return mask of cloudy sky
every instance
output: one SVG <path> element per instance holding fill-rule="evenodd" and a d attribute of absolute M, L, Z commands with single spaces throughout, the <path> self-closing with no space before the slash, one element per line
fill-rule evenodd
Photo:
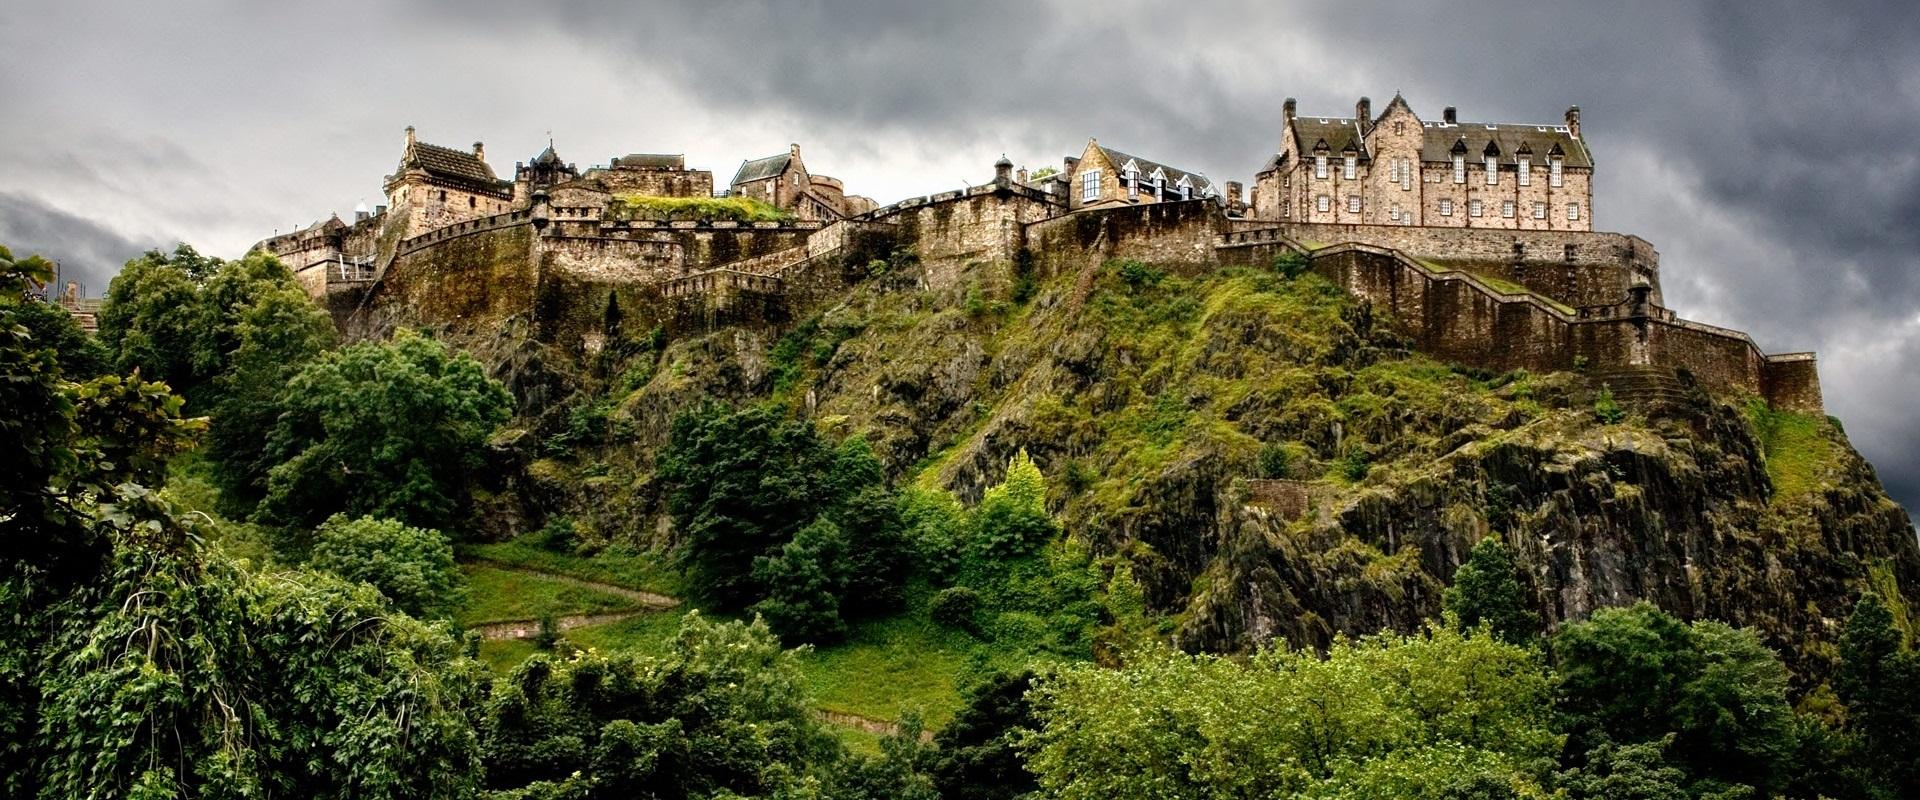
<path fill-rule="evenodd" d="M 379 201 L 379 179 L 395 164 L 407 124 L 428 141 L 462 148 L 479 139 L 501 172 L 555 140 L 562 155 L 585 166 L 624 152 L 680 152 L 724 181 L 740 161 L 802 143 L 809 166 L 883 202 L 983 181 L 1002 152 L 1035 169 L 1078 151 L 1087 137 L 1226 180 L 1246 180 L 1277 147 L 1281 99 L 1297 96 L 1302 113 L 1347 114 L 1363 94 L 1379 108 L 1398 90 L 1426 117 L 1454 104 L 1466 120 L 1555 123 L 1575 103 L 1599 163 L 1593 212 L 1598 228 L 1640 234 L 1660 248 L 1667 301 L 1691 318 L 1750 331 L 1768 351 L 1818 349 L 1828 404 L 1903 503 L 1920 503 L 1920 88 L 1920 6 L 1910 1 L 1806 3 L 1771 0 L 1520 3 L 1046 2 L 1032 0 L 648 3 L 629 0 L 544 4 L 480 1 L 94 3 L 82 0 L 7 0 L 0 13 L 0 243 L 59 259 L 97 295 L 120 262 L 146 248 L 186 241 L 215 254 L 236 255 L 261 237 Z"/>

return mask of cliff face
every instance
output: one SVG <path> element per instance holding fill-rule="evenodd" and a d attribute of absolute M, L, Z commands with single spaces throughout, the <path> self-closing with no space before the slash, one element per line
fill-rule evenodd
<path fill-rule="evenodd" d="M 616 341 L 565 380 L 522 380 L 536 386 L 584 385 L 570 406 L 529 413 L 531 432 L 504 449 L 526 467 L 513 489 L 531 517 L 564 511 L 604 538 L 663 545 L 671 540 L 651 464 L 675 413 L 702 400 L 783 403 L 834 435 L 865 435 L 899 480 L 946 489 L 971 503 L 1023 446 L 1044 469 L 1067 530 L 1129 564 L 1185 647 L 1240 651 L 1276 637 L 1321 645 L 1337 633 L 1411 628 L 1439 612 L 1441 590 L 1478 537 L 1500 535 L 1516 550 L 1541 613 L 1554 622 L 1644 597 L 1685 616 L 1709 616 L 1760 628 L 1798 665 L 1818 673 L 1854 593 L 1867 584 L 1909 598 L 1920 585 L 1920 552 L 1905 513 L 1889 500 L 1835 422 L 1708 395 L 1685 381 L 1644 403 L 1625 401 L 1623 418 L 1578 373 L 1477 375 L 1418 357 L 1360 305 L 1318 278 L 1235 267 L 1182 278 L 1136 262 L 1090 266 L 1043 281 L 1028 298 L 1012 264 L 977 264 L 945 291 L 923 290 L 903 265 L 852 290 L 842 302 L 785 333 L 738 328 L 664 342 Z M 494 336 L 487 350 L 496 363 L 524 368 L 531 360 Z M 593 435 L 568 437 L 584 414 Z"/>

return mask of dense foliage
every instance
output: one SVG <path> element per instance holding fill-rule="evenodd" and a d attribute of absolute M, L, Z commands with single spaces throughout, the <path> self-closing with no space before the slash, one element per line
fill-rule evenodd
<path fill-rule="evenodd" d="M 1488 536 L 1475 545 L 1467 561 L 1456 572 L 1453 583 L 1444 595 L 1446 610 L 1458 616 L 1461 624 L 1471 627 L 1484 624 L 1505 641 L 1518 644 L 1532 640 L 1540 630 L 1539 617 L 1531 608 L 1523 591 L 1511 551 L 1500 538 Z"/>
<path fill-rule="evenodd" d="M 408 526 L 397 521 L 364 517 L 351 520 L 340 514 L 323 522 L 316 532 L 309 566 L 349 579 L 370 584 L 408 615 L 424 618 L 441 618 L 450 616 L 461 600 L 460 575 L 451 545 L 438 531 Z"/>
<path fill-rule="evenodd" d="M 361 343 L 325 354 L 296 373 L 274 403 L 275 419 L 264 454 L 266 495 L 258 513 L 263 520 L 283 525 L 312 526 L 336 513 L 394 519 L 412 525 L 442 529 L 461 520 L 472 484 L 483 465 L 487 440 L 510 413 L 510 396 L 474 359 L 423 335 L 403 331 L 386 343 Z"/>

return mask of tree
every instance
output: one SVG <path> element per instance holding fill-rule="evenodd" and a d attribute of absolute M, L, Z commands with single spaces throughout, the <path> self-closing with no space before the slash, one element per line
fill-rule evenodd
<path fill-rule="evenodd" d="M 510 396 L 475 360 L 423 335 L 404 331 L 387 343 L 362 343 L 329 353 L 299 370 L 279 396 L 275 423 L 263 456 L 267 464 L 266 495 L 257 515 L 264 522 L 309 527 L 336 513 L 392 519 L 423 527 L 443 528 L 458 521 L 468 505 L 470 487 L 483 464 L 487 440 L 510 413 Z"/>
<path fill-rule="evenodd" d="M 266 446 L 280 413 L 280 395 L 300 369 L 334 345 L 333 323 L 294 285 L 275 285 L 259 291 L 251 302 L 233 313 L 227 364 L 214 382 L 215 394 L 207 451 L 227 512 L 242 517 L 249 515 L 265 495 L 267 474 L 272 465 L 266 461 Z"/>
<path fill-rule="evenodd" d="M 23 327 L 34 347 L 52 351 L 62 374 L 70 380 L 82 381 L 105 374 L 110 368 L 111 354 L 99 340 L 86 334 L 68 311 L 52 303 L 38 302 L 24 302 L 14 307 L 14 323 Z"/>
<path fill-rule="evenodd" d="M 963 708 L 935 738 L 936 747 L 930 771 L 942 797 L 948 800 L 1012 800 L 1035 792 L 1040 788 L 1032 773 L 1027 771 L 1019 747 L 1021 739 L 1039 726 L 1027 697 L 1036 677 L 1033 671 L 998 673 L 966 689 Z"/>
<path fill-rule="evenodd" d="M 1841 666 L 1836 683 L 1837 694 L 1847 707 L 1847 728 L 1862 744 L 1862 760 L 1903 797 L 1920 793 L 1920 745 L 1914 741 L 1913 731 L 1920 730 L 1920 701 L 1912 689 L 1920 680 L 1920 656 L 1906 649 L 1888 606 L 1876 592 L 1863 593 L 1844 627 L 1840 643 Z"/>
<path fill-rule="evenodd" d="M 343 515 L 334 515 L 317 529 L 309 566 L 373 586 L 405 613 L 422 618 L 446 617 L 459 605 L 461 576 L 450 543 L 437 531 L 414 527 L 395 521 L 366 517 L 350 520 Z"/>
<path fill-rule="evenodd" d="M 589 652 L 563 662 L 535 655 L 496 683 L 480 725 L 489 788 L 535 796 L 565 796 L 579 798 L 703 798 L 717 796 L 770 797 L 798 787 L 801 775 L 829 758 L 833 745 L 808 713 L 803 679 L 794 652 L 784 651 L 764 624 L 707 622 L 695 612 L 686 616 L 668 652 L 659 656 Z"/>
<path fill-rule="evenodd" d="M 930 749 L 921 743 L 922 723 L 917 713 L 907 712 L 900 721 L 896 730 L 879 740 L 879 755 L 844 754 L 830 777 L 822 794 L 823 800 L 942 800 L 943 795 L 921 768 L 930 757 Z"/>
<path fill-rule="evenodd" d="M 1036 551 L 1058 533 L 1058 527 L 1046 510 L 1044 476 L 1023 448 L 1011 458 L 1002 483 L 987 489 L 974 515 L 975 525 L 972 547 L 987 557 L 1002 558 L 1028 555 Z"/>
<path fill-rule="evenodd" d="M 1671 737 L 1661 740 L 1625 745 L 1603 743 L 1585 755 L 1583 765 L 1567 769 L 1559 774 L 1559 782 L 1574 800 L 1690 800 L 1691 796 L 1685 789 L 1687 780 L 1684 772 L 1665 761 L 1664 749 L 1671 741 Z"/>
<path fill-rule="evenodd" d="M 752 611 L 764 617 L 769 625 L 787 641 L 818 643 L 836 641 L 847 633 L 840 600 L 847 592 L 850 549 L 847 538 L 838 526 L 822 517 L 800 531 L 774 555 L 756 558 L 753 577 L 764 587 L 765 597 L 751 607 Z"/>
<path fill-rule="evenodd" d="M 204 358 L 198 354 L 201 343 L 200 325 L 203 316 L 199 299 L 200 285 L 222 262 L 202 256 L 183 243 L 170 255 L 153 250 L 127 263 L 110 283 L 98 317 L 98 334 L 114 356 L 114 367 L 121 372 L 137 371 L 150 379 L 163 381 L 180 394 L 196 400 L 203 375 L 194 366 Z"/>
<path fill-rule="evenodd" d="M 1539 616 L 1528 606 L 1511 552 L 1501 539 L 1489 535 L 1475 545 L 1468 559 L 1455 573 L 1452 584 L 1444 594 L 1445 609 L 1459 617 L 1461 624 L 1470 627 L 1486 624 L 1499 638 L 1514 644 L 1523 644 L 1537 636 L 1540 630 Z"/>

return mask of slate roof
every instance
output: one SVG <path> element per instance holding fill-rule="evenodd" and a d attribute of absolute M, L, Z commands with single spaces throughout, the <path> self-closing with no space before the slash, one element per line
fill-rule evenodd
<path fill-rule="evenodd" d="M 1565 155 L 1565 166 L 1591 168 L 1593 164 L 1590 154 L 1582 141 L 1573 137 L 1565 125 L 1555 125 L 1502 123 L 1488 124 L 1470 122 L 1451 124 L 1423 121 L 1424 130 L 1421 157 L 1425 162 L 1449 162 L 1456 145 L 1463 143 L 1469 155 L 1487 153 L 1489 143 L 1496 147 L 1501 164 L 1514 164 L 1523 146 L 1536 156 L 1533 160 L 1537 166 L 1545 162 L 1541 155 L 1552 154 L 1556 147 Z"/>
<path fill-rule="evenodd" d="M 743 162 L 730 183 L 730 186 L 777 176 L 785 171 L 791 159 L 791 152 Z"/>
<path fill-rule="evenodd" d="M 1193 173 L 1135 156 L 1100 145 L 1100 149 L 1116 170 L 1121 170 L 1129 161 L 1133 161 L 1139 169 L 1139 174 L 1144 178 L 1151 175 L 1157 168 L 1166 175 L 1166 187 L 1171 188 L 1184 177 L 1191 176 L 1195 191 L 1202 190 L 1211 185 L 1211 181 L 1202 174 Z"/>
<path fill-rule="evenodd" d="M 468 151 L 415 142 L 409 145 L 404 152 L 396 176 L 413 169 L 422 169 L 435 178 L 485 191 L 498 192 L 502 190 L 502 183 L 485 161 Z"/>
<path fill-rule="evenodd" d="M 611 166 L 618 167 L 664 169 L 680 170 L 685 169 L 685 160 L 683 154 L 629 154 L 625 156 L 614 158 Z"/>
<path fill-rule="evenodd" d="M 1331 155 L 1339 155 L 1350 145 L 1364 158 L 1368 156 L 1359 121 L 1353 118 L 1327 117 L 1294 117 L 1293 125 L 1303 159 L 1311 157 L 1320 142 L 1325 142 Z"/>

